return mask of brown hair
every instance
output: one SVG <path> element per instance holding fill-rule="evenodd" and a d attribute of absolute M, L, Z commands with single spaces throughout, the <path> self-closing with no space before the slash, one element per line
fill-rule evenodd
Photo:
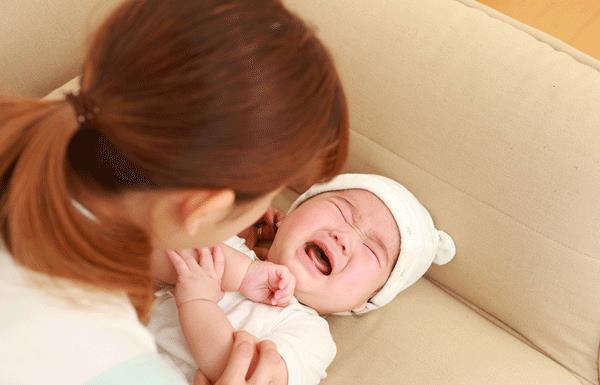
<path fill-rule="evenodd" d="M 128 191 L 186 188 L 232 188 L 238 202 L 249 201 L 285 185 L 300 181 L 310 183 L 326 179 L 339 172 L 347 155 L 348 117 L 344 94 L 330 55 L 308 27 L 276 0 L 134 1 L 126 1 L 107 19 L 95 35 L 86 57 L 78 100 L 93 109 L 93 117 L 80 124 L 72 106 L 65 101 L 47 101 L 0 98 L 0 231 L 16 262 L 29 268 L 52 276 L 68 278 L 108 290 L 125 290 L 143 320 L 150 307 L 152 287 L 148 257 L 152 247 L 147 233 L 116 212 L 94 212 L 96 219 L 86 217 L 74 207 L 72 200 L 74 185 L 83 186 L 88 194 L 116 194 Z"/>

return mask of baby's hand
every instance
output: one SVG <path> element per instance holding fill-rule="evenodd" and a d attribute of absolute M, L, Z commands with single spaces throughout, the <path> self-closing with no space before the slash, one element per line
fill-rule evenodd
<path fill-rule="evenodd" d="M 222 297 L 221 282 L 224 270 L 224 255 L 222 250 L 218 245 L 211 250 L 205 247 L 198 249 L 194 249 L 196 256 L 191 253 L 180 253 L 173 251 L 167 251 L 167 254 L 177 273 L 177 279 L 175 293 L 176 303 L 178 307 L 187 302 L 195 300 L 205 300 L 214 302 L 218 302 Z"/>
<path fill-rule="evenodd" d="M 244 277 L 239 290 L 241 294 L 253 301 L 278 306 L 287 306 L 294 292 L 295 286 L 295 277 L 290 273 L 289 269 L 285 266 L 263 261 L 254 261 L 249 267 Z"/>

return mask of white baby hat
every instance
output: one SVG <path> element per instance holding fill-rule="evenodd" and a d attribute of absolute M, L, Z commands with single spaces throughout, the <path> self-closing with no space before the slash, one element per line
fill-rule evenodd
<path fill-rule="evenodd" d="M 368 191 L 377 196 L 388 208 L 392 214 L 399 228 L 401 240 L 400 252 L 396 264 L 383 288 L 372 297 L 365 308 L 351 313 L 358 314 L 365 313 L 385 305 L 394 299 L 396 295 L 423 276 L 432 263 L 442 265 L 449 262 L 456 255 L 456 249 L 452 238 L 446 233 L 436 229 L 429 213 L 413 194 L 396 181 L 379 175 L 367 174 L 342 174 L 325 183 L 313 185 L 292 204 L 290 212 L 307 199 L 325 192 L 353 189 L 360 189 Z"/>

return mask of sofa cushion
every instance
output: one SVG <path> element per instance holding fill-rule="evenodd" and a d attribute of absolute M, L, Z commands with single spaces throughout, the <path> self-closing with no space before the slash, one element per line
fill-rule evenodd
<path fill-rule="evenodd" d="M 368 315 L 357 317 L 330 317 L 329 321 L 338 347 L 338 355 L 329 370 L 329 378 L 324 381 L 324 385 L 360 384 L 379 385 L 401 384 L 408 385 L 574 385 L 580 384 L 576 377 L 550 359 L 489 322 L 463 304 L 442 291 L 428 280 L 422 279 L 405 291 L 391 304 Z"/>
<path fill-rule="evenodd" d="M 397 179 L 413 191 L 430 210 L 439 227 L 450 232 L 456 241 L 458 253 L 453 263 L 430 270 L 429 277 L 474 306 L 501 325 L 578 376 L 582 383 L 598 384 L 598 350 L 600 343 L 600 192 L 600 64 L 547 35 L 489 11 L 474 1 L 432 0 L 327 1 L 311 0 L 288 0 L 288 4 L 312 24 L 333 52 L 347 91 L 353 130 L 349 170 L 380 173 Z"/>
<path fill-rule="evenodd" d="M 389 305 L 365 315 L 352 317 L 329 316 L 328 320 L 338 348 L 338 353 L 328 372 L 328 378 L 321 384 L 328 385 L 364 384 L 375 385 L 388 385 L 392 384 L 415 385 L 574 385 L 581 384 L 575 376 L 546 356 L 490 322 L 467 305 L 445 292 L 425 277 L 403 292 Z M 285 211 L 299 194 L 287 189 L 275 197 L 274 206 Z M 399 164 L 401 160 L 388 157 L 387 160 Z M 361 143 L 355 137 L 352 143 Z M 361 151 L 354 147 L 352 151 Z M 369 151 L 378 150 L 370 147 Z"/>

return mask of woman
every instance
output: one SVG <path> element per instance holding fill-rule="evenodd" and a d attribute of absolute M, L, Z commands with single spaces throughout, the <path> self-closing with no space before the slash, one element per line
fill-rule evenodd
<path fill-rule="evenodd" d="M 160 276 L 160 264 L 150 262 L 151 251 L 210 245 L 239 232 L 260 217 L 275 194 L 286 185 L 297 182 L 310 183 L 330 177 L 339 171 L 347 152 L 348 124 L 344 95 L 330 56 L 310 30 L 276 0 L 129 1 L 124 2 L 95 33 L 84 64 L 80 93 L 67 95 L 64 101 L 25 100 L 5 97 L 0 99 L 0 225 L 4 245 L 0 257 L 0 355 L 2 384 L 178 384 L 178 374 L 160 361 L 152 338 L 144 327 L 152 302 L 152 271 Z M 258 343 L 243 333 L 236 341 L 230 364 L 217 384 L 273 384 L 274 346 L 266 342 Z M 206 383 L 199 372 L 197 383 Z"/>

